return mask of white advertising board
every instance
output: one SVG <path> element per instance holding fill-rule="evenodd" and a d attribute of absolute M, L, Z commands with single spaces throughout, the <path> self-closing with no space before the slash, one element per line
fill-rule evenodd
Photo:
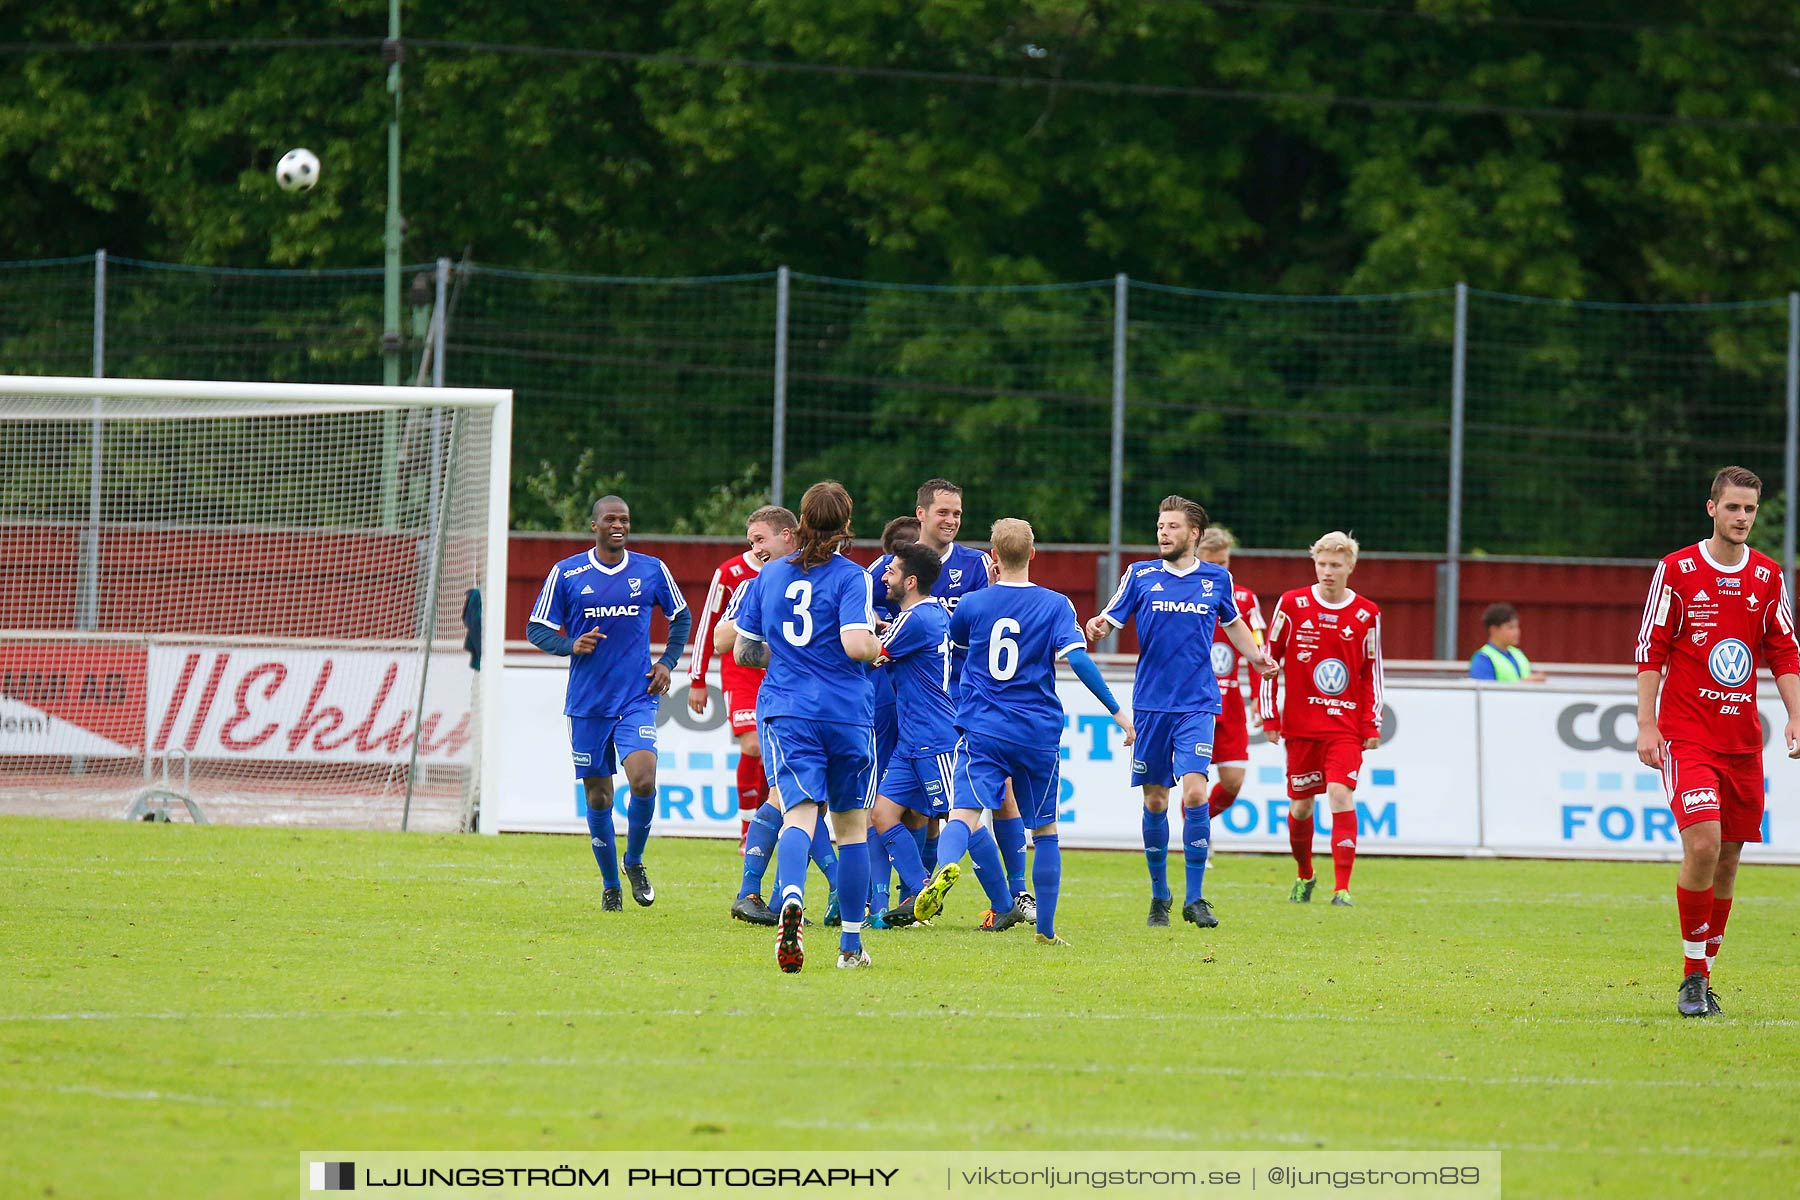
<path fill-rule="evenodd" d="M 1487 688 L 1480 693 L 1484 811 L 1483 846 L 1500 853 L 1680 859 L 1680 842 L 1660 774 L 1637 761 L 1636 698 L 1627 679 L 1621 686 L 1587 691 L 1552 691 L 1540 688 Z M 1786 717 L 1765 678 L 1761 711 L 1765 734 L 1764 772 L 1768 801 L 1763 828 L 1764 844 L 1746 844 L 1745 860 L 1800 862 L 1800 823 L 1787 814 L 1784 799 L 1800 793 L 1800 764 L 1775 748 Z"/>
<path fill-rule="evenodd" d="M 1358 796 L 1362 844 L 1366 851 L 1463 852 L 1479 845 L 1475 699 L 1473 691 L 1395 685 L 1388 688 L 1382 748 L 1366 753 Z M 566 674 L 554 661 L 546 668 L 522 658 L 507 665 L 502 738 L 505 754 L 500 806 L 491 827 L 499 831 L 585 831 L 585 804 L 571 764 L 565 719 L 561 716 Z M 1130 756 L 1105 711 L 1078 682 L 1067 678 L 1058 684 L 1068 719 L 1061 744 L 1063 766 L 1059 837 L 1067 847 L 1141 848 L 1141 793 L 1129 787 Z M 736 751 L 713 691 L 707 713 L 697 717 L 687 709 L 685 688 L 679 684 L 659 707 L 657 834 L 737 837 Z M 1213 825 L 1220 846 L 1284 851 L 1288 848 L 1283 750 L 1256 740 L 1239 804 Z M 1322 845 L 1330 823 L 1321 803 L 1314 814 Z M 1112 683 L 1128 693 L 1129 678 Z"/>

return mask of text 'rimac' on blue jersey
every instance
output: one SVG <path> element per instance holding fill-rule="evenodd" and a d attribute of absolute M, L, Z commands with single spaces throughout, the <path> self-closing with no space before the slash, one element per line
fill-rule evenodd
<path fill-rule="evenodd" d="M 588 655 L 571 655 L 564 713 L 581 717 L 619 716 L 643 703 L 649 693 L 651 605 L 659 607 L 671 619 L 688 607 L 668 567 L 655 557 L 626 551 L 618 564 L 607 566 L 591 551 L 559 561 L 549 574 L 533 608 L 529 621 L 556 629 L 575 639 L 596 628 L 603 635 Z"/>
<path fill-rule="evenodd" d="M 1034 584 L 1003 581 L 963 600 L 951 618 L 951 642 L 968 650 L 957 702 L 957 725 L 963 732 L 1018 744 L 1053 747 L 1060 743 L 1065 717 L 1056 690 L 1056 661 L 1086 644 L 1072 604 L 1064 595 Z"/>
<path fill-rule="evenodd" d="M 954 706 L 950 696 L 950 617 L 935 600 L 927 599 L 897 613 L 881 638 L 888 661 L 875 674 L 889 676 L 897 698 L 898 730 L 896 754 L 907 757 L 953 751 L 957 740 Z"/>
<path fill-rule="evenodd" d="M 953 614 L 963 598 L 989 586 L 990 559 L 987 553 L 952 542 L 940 557 L 940 572 L 932 587 L 930 594 L 948 614 Z M 887 599 L 882 577 L 893 556 L 884 553 L 868 569 L 875 581 L 878 614 L 889 621 L 899 612 L 898 606 Z M 963 652 L 957 648 L 952 655 L 952 695 L 962 671 Z"/>
<path fill-rule="evenodd" d="M 864 569 L 839 554 L 811 570 L 802 570 L 791 557 L 771 561 L 755 579 L 738 590 L 743 599 L 735 619 L 740 637 L 769 643 L 770 661 L 758 694 L 758 720 L 787 716 L 872 727 L 872 689 L 867 665 L 850 658 L 842 646 L 840 632 L 853 629 L 874 631 L 876 622 L 871 579 Z"/>
<path fill-rule="evenodd" d="M 1198 560 L 1184 572 L 1159 559 L 1130 564 L 1101 616 L 1116 628 L 1135 618 L 1140 649 L 1131 702 L 1135 712 L 1220 713 L 1221 696 L 1211 657 L 1215 626 L 1229 625 L 1238 619 L 1231 576 L 1222 566 Z"/>

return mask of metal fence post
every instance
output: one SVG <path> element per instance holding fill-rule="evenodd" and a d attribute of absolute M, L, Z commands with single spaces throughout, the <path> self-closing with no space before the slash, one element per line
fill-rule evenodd
<path fill-rule="evenodd" d="M 783 502 L 785 475 L 785 440 L 787 389 L 790 272 L 786 265 L 778 267 L 777 278 L 775 341 L 774 353 L 771 480 L 771 503 L 780 506 Z"/>
<path fill-rule="evenodd" d="M 1462 534 L 1462 518 L 1467 331 L 1467 284 L 1460 282 L 1455 285 L 1447 528 L 1446 558 L 1439 582 L 1436 657 L 1445 660 L 1457 658 L 1457 638 L 1460 601 L 1460 557 Z"/>
<path fill-rule="evenodd" d="M 1784 449 L 1784 488 L 1782 553 L 1784 570 L 1788 581 L 1790 598 L 1794 595 L 1796 580 L 1796 488 L 1800 478 L 1800 292 L 1790 292 L 1788 296 L 1788 331 L 1785 404 L 1786 408 L 1786 423 Z"/>
<path fill-rule="evenodd" d="M 1104 605 L 1121 570 L 1124 449 L 1127 370 L 1128 297 L 1129 281 L 1125 272 L 1115 275 L 1114 299 L 1113 358 L 1110 465 L 1109 470 L 1109 525 L 1105 577 L 1099 582 L 1098 603 Z"/>
<path fill-rule="evenodd" d="M 100 569 L 100 530 L 102 510 L 104 429 L 103 424 L 103 401 L 97 395 L 91 402 L 92 417 L 90 433 L 90 476 L 88 518 L 83 540 L 81 572 L 75 624 L 78 629 L 96 628 L 98 616 L 98 584 Z M 107 252 L 102 249 L 95 251 L 92 348 L 92 377 L 105 378 L 106 276 Z"/>
<path fill-rule="evenodd" d="M 440 257 L 436 262 L 435 295 L 435 343 L 432 349 L 432 387 L 444 387 L 448 315 L 447 301 L 451 263 L 447 257 Z"/>

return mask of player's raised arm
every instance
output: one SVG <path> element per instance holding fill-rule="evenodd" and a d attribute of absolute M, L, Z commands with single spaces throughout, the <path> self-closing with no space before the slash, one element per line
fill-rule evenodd
<path fill-rule="evenodd" d="M 1063 643 L 1056 656 L 1067 661 L 1079 680 L 1105 707 L 1125 734 L 1123 745 L 1130 746 L 1135 740 L 1135 729 L 1130 712 L 1124 711 L 1102 675 L 1099 668 L 1088 654 L 1075 624 L 1076 616 L 1073 605 L 1069 603 L 1067 611 L 1068 625 L 1059 638 Z"/>
<path fill-rule="evenodd" d="M 1130 617 L 1135 606 L 1136 597 L 1131 570 L 1129 566 L 1122 575 L 1117 589 L 1102 611 L 1087 622 L 1083 629 L 1088 641 L 1097 643 L 1117 629 L 1121 628 Z"/>

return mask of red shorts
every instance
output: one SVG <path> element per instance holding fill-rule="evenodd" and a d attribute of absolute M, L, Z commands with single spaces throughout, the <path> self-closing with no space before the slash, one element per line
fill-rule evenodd
<path fill-rule="evenodd" d="M 1246 708 L 1242 692 L 1234 679 L 1222 683 L 1222 708 L 1215 725 L 1212 762 L 1215 767 L 1248 765 L 1249 738 Z"/>
<path fill-rule="evenodd" d="M 1289 799 L 1314 797 L 1324 792 L 1328 784 L 1341 784 L 1354 791 L 1360 771 L 1363 749 L 1360 740 L 1339 737 L 1328 739 L 1286 739 Z"/>
<path fill-rule="evenodd" d="M 1679 830 L 1704 821 L 1720 821 L 1720 839 L 1729 842 L 1760 842 L 1765 802 L 1765 779 L 1760 751 L 1744 754 L 1718 754 L 1690 742 L 1668 742 L 1662 774 L 1666 794 Z"/>
<path fill-rule="evenodd" d="M 733 735 L 739 735 L 756 730 L 756 701 L 765 672 L 745 668 L 721 673 L 729 723 Z"/>

